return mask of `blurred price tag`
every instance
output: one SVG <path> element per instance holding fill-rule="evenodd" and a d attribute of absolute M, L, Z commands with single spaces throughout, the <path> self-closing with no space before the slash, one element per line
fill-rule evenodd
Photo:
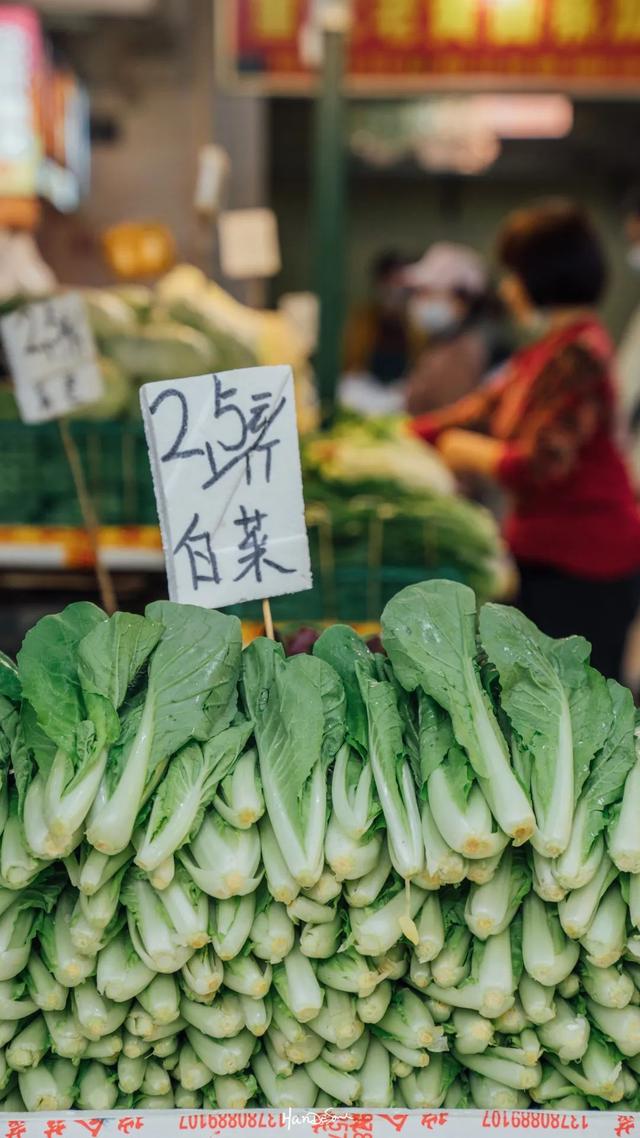
<path fill-rule="evenodd" d="M 227 210 L 219 215 L 218 230 L 220 260 L 223 273 L 233 279 L 245 279 L 270 277 L 280 272 L 281 260 L 277 220 L 274 212 L 266 208 Z"/>
<path fill-rule="evenodd" d="M 311 587 L 310 559 L 305 519 L 292 372 L 288 366 L 256 368 L 147 384 L 141 388 L 141 403 L 166 559 L 170 598 L 175 601 L 214 607 L 297 592 Z"/>
<path fill-rule="evenodd" d="M 52 299 L 27 305 L 4 317 L 0 322 L 0 327 L 21 417 L 26 423 L 38 423 L 61 417 L 83 405 L 94 403 L 103 396 L 103 382 L 97 362 L 95 346 L 83 300 L 78 294 L 69 293 Z"/>

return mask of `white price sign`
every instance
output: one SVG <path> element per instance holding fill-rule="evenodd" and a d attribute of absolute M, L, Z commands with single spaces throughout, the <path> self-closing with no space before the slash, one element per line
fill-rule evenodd
<path fill-rule="evenodd" d="M 95 346 L 83 299 L 77 293 L 69 293 L 62 296 L 24 306 L 3 318 L 0 325 L 21 418 L 28 423 L 38 423 L 61 417 L 83 405 L 97 402 L 103 396 L 103 384 L 96 358 Z"/>
<path fill-rule="evenodd" d="M 183 1134 L 199 1134 L 204 1138 L 239 1136 L 265 1138 L 287 1134 L 296 1138 L 398 1138 L 516 1138 L 521 1138 L 523 1131 L 533 1138 L 556 1138 L 583 1133 L 589 1138 L 637 1138 L 640 1126 L 640 1115 L 627 1112 L 602 1113 L 596 1110 L 585 1112 L 555 1111 L 552 1103 L 532 1110 L 448 1110 L 440 1107 L 411 1110 L 395 1107 L 384 1109 L 332 1107 L 311 1109 L 252 1107 L 224 1112 L 216 1110 L 124 1111 L 101 1110 L 98 1118 L 80 1111 L 27 1114 L 0 1113 L 0 1135 L 4 1138 L 161 1138 L 179 1138 Z"/>
<path fill-rule="evenodd" d="M 304 509 L 292 372 L 288 366 L 253 368 L 148 384 L 141 388 L 141 403 L 165 553 L 170 597 L 175 601 L 212 607 L 292 593 L 310 588 L 312 581 Z"/>

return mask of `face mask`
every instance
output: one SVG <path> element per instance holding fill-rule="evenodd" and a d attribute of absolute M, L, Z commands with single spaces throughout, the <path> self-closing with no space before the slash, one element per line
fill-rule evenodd
<path fill-rule="evenodd" d="M 458 317 L 454 306 L 445 300 L 416 298 L 410 302 L 409 310 L 410 318 L 417 327 L 424 331 L 434 333 L 440 332 L 450 329 L 457 323 Z"/>
<path fill-rule="evenodd" d="M 627 254 L 627 261 L 630 267 L 635 271 L 640 272 L 640 244 L 634 244 L 629 247 Z"/>

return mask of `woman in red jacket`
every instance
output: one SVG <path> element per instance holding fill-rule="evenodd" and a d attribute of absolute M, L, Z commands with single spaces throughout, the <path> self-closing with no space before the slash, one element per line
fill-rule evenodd
<path fill-rule="evenodd" d="M 624 462 L 614 438 L 614 382 L 612 374 L 613 346 L 594 309 L 606 284 L 606 267 L 600 243 L 588 217 L 571 203 L 555 202 L 517 212 L 508 219 L 499 238 L 498 255 L 507 272 L 502 295 L 521 322 L 542 327 L 540 339 L 515 355 L 497 381 L 443 410 L 414 420 L 413 429 L 422 438 L 435 444 L 447 463 L 457 474 L 478 473 L 494 478 L 510 493 L 511 507 L 505 523 L 505 537 L 518 564 L 520 579 L 519 607 L 547 633 L 557 637 L 579 632 L 593 644 L 592 663 L 609 676 L 619 676 L 626 633 L 640 598 L 640 514 Z"/>

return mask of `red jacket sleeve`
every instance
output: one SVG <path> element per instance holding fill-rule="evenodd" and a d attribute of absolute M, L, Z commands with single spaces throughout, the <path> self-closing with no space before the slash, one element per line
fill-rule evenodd
<path fill-rule="evenodd" d="M 509 379 L 508 375 L 501 374 L 491 383 L 476 390 L 448 407 L 436 412 L 425 414 L 414 419 L 411 424 L 412 431 L 425 442 L 433 444 L 444 430 L 451 428 L 468 428 L 488 430 L 489 419 L 502 394 L 504 388 Z"/>
<path fill-rule="evenodd" d="M 504 450 L 496 470 L 496 477 L 506 488 L 516 491 L 531 486 L 552 485 L 565 479 L 576 465 L 583 447 L 607 418 L 610 410 L 606 384 L 606 372 L 601 362 L 580 344 L 568 346 L 547 364 L 536 380 L 536 398 L 524 416 L 518 438 L 504 443 Z"/>

